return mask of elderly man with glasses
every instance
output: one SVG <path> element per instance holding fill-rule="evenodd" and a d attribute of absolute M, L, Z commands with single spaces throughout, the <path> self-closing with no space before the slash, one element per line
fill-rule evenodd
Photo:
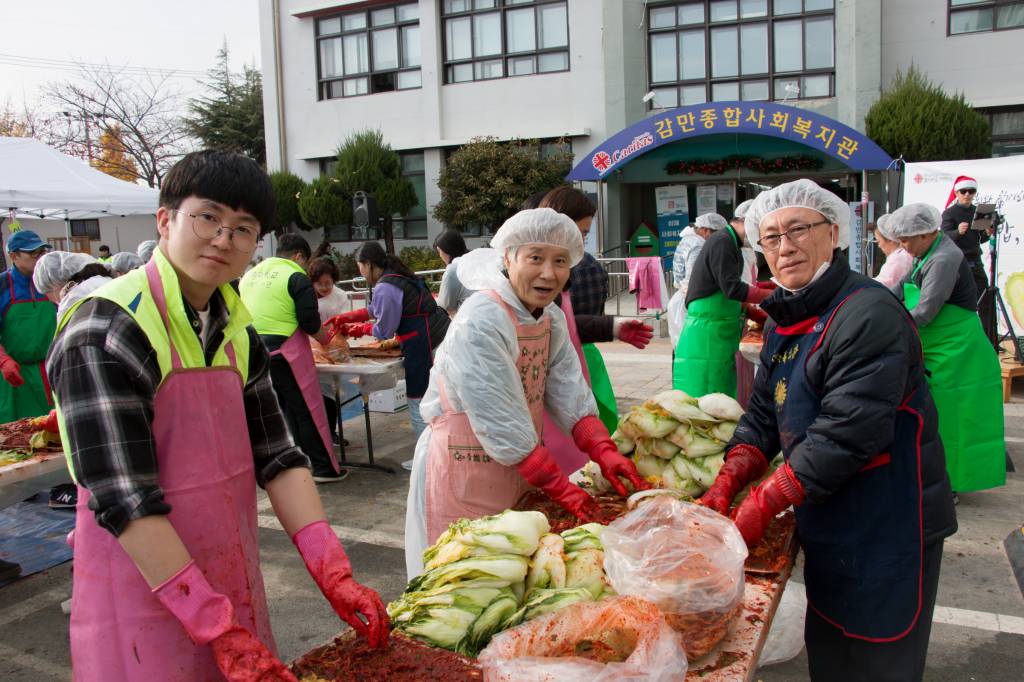
<path fill-rule="evenodd" d="M 811 680 L 920 680 L 923 674 L 944 538 L 956 531 L 955 511 L 937 427 L 938 418 L 926 379 L 921 347 L 911 317 L 887 288 L 851 270 L 840 250 L 848 246 L 850 213 L 846 202 L 809 180 L 797 180 L 760 194 L 746 215 L 745 226 L 750 241 L 763 253 L 779 288 L 761 304 L 770 317 L 750 405 L 727 448 L 726 462 L 701 503 L 725 515 L 737 493 L 766 474 L 769 459 L 781 450 L 786 460 L 731 513 L 748 546 L 756 544 L 775 515 L 793 505 L 805 558 L 804 576 L 808 601 L 805 632 Z"/>

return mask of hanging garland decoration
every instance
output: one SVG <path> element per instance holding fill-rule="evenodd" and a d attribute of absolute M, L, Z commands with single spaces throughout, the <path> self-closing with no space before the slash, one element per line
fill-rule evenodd
<path fill-rule="evenodd" d="M 740 155 L 732 155 L 714 160 L 702 159 L 669 162 L 665 168 L 667 175 L 721 175 L 732 170 L 747 170 L 762 174 L 781 173 L 796 171 L 819 170 L 823 164 L 821 159 L 804 155 L 767 159 L 758 156 Z"/>

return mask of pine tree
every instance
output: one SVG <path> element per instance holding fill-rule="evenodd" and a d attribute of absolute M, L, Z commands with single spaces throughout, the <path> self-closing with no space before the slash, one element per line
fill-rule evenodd
<path fill-rule="evenodd" d="M 307 185 L 302 179 L 291 173 L 283 171 L 279 171 L 270 174 L 270 180 L 276 196 L 276 203 L 277 207 L 275 225 L 272 226 L 274 231 L 279 234 L 293 224 L 305 231 L 310 226 L 302 219 L 299 209 L 299 197 Z"/>
<path fill-rule="evenodd" d="M 262 97 L 262 84 L 260 71 L 245 65 L 241 74 L 234 74 L 230 71 L 228 47 L 226 43 L 217 54 L 217 66 L 209 71 L 209 78 L 205 85 L 213 95 L 190 100 L 189 107 L 191 115 L 184 124 L 190 134 L 202 141 L 205 147 L 233 151 L 243 154 L 263 165 L 266 160 Z"/>
<path fill-rule="evenodd" d="M 951 96 L 947 95 L 940 86 L 931 82 L 912 65 L 905 75 L 898 71 L 890 87 L 872 107 L 865 118 L 866 134 L 894 157 L 902 155 L 905 161 L 910 162 L 987 158 L 991 156 L 991 136 L 988 121 L 967 103 L 962 93 Z"/>

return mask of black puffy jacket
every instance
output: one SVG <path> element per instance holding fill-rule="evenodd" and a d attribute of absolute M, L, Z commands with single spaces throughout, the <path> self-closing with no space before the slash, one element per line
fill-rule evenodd
<path fill-rule="evenodd" d="M 896 409 L 913 390 L 928 392 L 920 340 L 907 311 L 887 289 L 872 287 L 857 294 L 838 309 L 818 349 L 806 359 L 807 380 L 822 396 L 822 413 L 807 430 L 807 435 L 791 454 L 789 461 L 810 503 L 825 500 L 873 458 L 888 449 L 893 440 Z M 930 393 L 924 402 L 925 427 L 921 437 L 922 508 L 925 544 L 954 534 L 957 526 L 942 444 L 937 430 L 938 418 Z M 831 308 L 850 287 L 868 278 L 853 272 L 837 250 L 832 265 L 820 279 L 795 295 L 780 288 L 761 304 L 771 318 L 766 328 L 766 337 L 775 324 L 787 326 L 812 318 Z M 776 428 L 774 398 L 768 371 L 758 371 L 749 407 L 727 449 L 743 442 L 757 447 L 770 458 L 780 451 L 780 438 Z M 772 360 L 762 352 L 761 365 L 766 368 Z"/>

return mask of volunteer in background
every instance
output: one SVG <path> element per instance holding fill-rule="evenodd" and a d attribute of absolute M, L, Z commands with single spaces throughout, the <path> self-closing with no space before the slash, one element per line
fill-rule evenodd
<path fill-rule="evenodd" d="M 111 251 L 108 245 L 101 245 L 98 250 L 98 254 L 97 260 L 102 263 L 109 263 L 111 259 Z"/>
<path fill-rule="evenodd" d="M 318 256 L 311 260 L 307 271 L 317 297 L 318 310 L 322 326 L 330 319 L 347 311 L 350 305 L 349 294 L 335 284 L 340 278 L 340 272 L 334 260 L 328 256 Z M 347 440 L 339 439 L 338 424 L 340 419 L 339 408 L 334 398 L 334 383 L 320 379 L 320 387 L 328 419 L 332 440 L 344 446 L 348 445 Z M 346 390 L 343 398 L 354 397 L 356 391 L 350 380 L 343 383 Z M 321 252 L 323 244 L 317 251 Z"/>
<path fill-rule="evenodd" d="M 904 302 L 917 326 L 924 354 L 924 362 L 930 373 L 928 382 L 939 413 L 939 430 L 945 450 L 946 464 L 954 492 L 961 493 L 996 487 L 1005 484 L 1005 453 L 1001 374 L 998 359 L 983 330 L 976 311 L 978 298 L 971 266 L 960 249 L 939 228 L 939 212 L 930 205 L 918 203 L 904 206 L 893 213 L 885 226 L 915 260 L 914 268 L 894 291 Z"/>
<path fill-rule="evenodd" d="M 437 305 L 448 312 L 450 316 L 454 316 L 460 306 L 473 292 L 465 288 L 458 279 L 456 261 L 469 251 L 460 231 L 449 229 L 441 233 L 435 240 L 433 244 L 435 250 L 444 263 L 445 267 L 437 299 Z"/>
<path fill-rule="evenodd" d="M 322 327 L 316 294 L 304 268 L 312 251 L 305 239 L 295 234 L 283 234 L 278 241 L 276 256 L 265 260 L 251 269 L 242 277 L 239 287 L 240 297 L 253 318 L 253 325 L 271 356 L 270 374 L 275 392 L 296 443 L 311 460 L 313 481 L 320 483 L 337 481 L 347 477 L 347 471 L 341 472 L 336 459 L 325 407 L 309 341 L 310 336 L 325 345 L 331 337 Z"/>
<path fill-rule="evenodd" d="M 37 262 L 50 248 L 36 233 L 28 230 L 19 230 L 7 239 L 7 251 L 11 267 L 0 275 L 0 371 L 4 379 L 0 383 L 0 423 L 7 423 L 22 418 L 47 414 L 53 406 L 43 364 L 56 328 L 56 305 L 34 286 L 32 279 Z"/>
<path fill-rule="evenodd" d="M 956 519 L 938 431 L 938 417 L 928 387 L 921 349 L 911 318 L 883 286 L 851 270 L 840 250 L 848 247 L 850 211 L 845 201 L 809 180 L 797 180 L 760 194 L 745 217 L 749 239 L 765 256 L 779 288 L 761 304 L 770 317 L 750 405 L 727 448 L 726 461 L 701 503 L 725 515 L 737 492 L 766 473 L 769 459 L 781 449 L 785 460 L 760 486 L 754 486 L 732 515 L 748 545 L 754 546 L 778 512 L 795 505 L 797 529 L 805 555 L 804 574 L 808 602 L 805 631 L 810 677 L 816 682 L 920 680 L 923 675 L 945 537 L 956 531 Z"/>
<path fill-rule="evenodd" d="M 56 313 L 58 322 L 62 319 L 65 313 L 80 299 L 96 290 L 113 279 L 111 268 L 88 254 L 59 251 L 45 253 L 38 261 L 33 276 L 33 281 L 38 291 L 43 292 L 57 307 Z"/>
<path fill-rule="evenodd" d="M 564 314 L 553 303 L 563 290 L 571 267 L 582 258 L 583 240 L 575 222 L 547 207 L 522 211 L 506 221 L 490 242 L 498 255 L 490 265 L 462 281 L 478 292 L 463 305 L 439 351 L 421 411 L 430 425 L 418 441 L 406 513 L 406 562 L 410 577 L 422 572 L 421 554 L 454 520 L 494 514 L 513 506 L 523 493 L 535 486 L 582 521 L 598 520 L 599 512 L 590 494 L 570 483 L 542 442 L 542 415 L 546 408 L 563 431 L 572 434 L 578 447 L 588 453 L 620 494 L 626 494 L 619 477 L 627 478 L 638 490 L 647 487 L 631 462 L 619 454 L 597 414 L 596 405 L 569 339 Z"/>
<path fill-rule="evenodd" d="M 389 620 L 377 593 L 355 582 L 344 550 L 327 523 L 303 453 L 293 443 L 270 382 L 270 359 L 232 285 L 248 264 L 263 229 L 274 221 L 274 194 L 267 174 L 249 159 L 228 152 L 204 151 L 186 155 L 164 177 L 156 216 L 161 245 L 147 265 L 113 281 L 83 301 L 66 319 L 47 360 L 70 468 L 80 486 L 75 531 L 73 595 L 70 630 L 73 679 L 82 681 L 147 682 L 226 679 L 235 682 L 296 680 L 275 655 L 259 561 L 256 485 L 264 486 L 276 515 L 336 613 L 376 647 L 386 644 Z"/>
<path fill-rule="evenodd" d="M 687 316 L 673 361 L 673 387 L 696 397 L 717 391 L 736 397 L 736 358 L 743 325 L 743 303 L 758 303 L 770 294 L 770 290 L 755 284 L 748 285 L 741 280 L 745 262 L 741 250 L 745 240 L 745 228 L 740 220 L 728 226 L 718 214 L 705 214 L 697 218 L 697 226 L 715 226 L 716 231 L 708 237 L 697 258 L 690 275 L 686 297 Z"/>
<path fill-rule="evenodd" d="M 737 351 L 735 355 L 736 379 L 736 399 L 744 409 L 748 405 L 753 386 L 755 371 L 754 364 L 745 357 L 742 352 Z M 743 261 L 743 267 L 741 273 L 741 280 L 749 286 L 759 286 L 763 288 L 775 288 L 772 283 L 758 284 L 758 264 L 756 252 L 745 243 L 741 250 Z M 746 320 L 762 326 L 765 322 L 768 315 L 755 303 L 743 303 L 742 307 Z M 729 225 L 742 228 L 745 223 L 745 216 L 753 202 L 753 198 L 743 202 L 737 206 Z M 741 339 L 748 326 L 745 322 L 741 329 Z"/>
<path fill-rule="evenodd" d="M 121 276 L 138 267 L 144 266 L 144 261 L 137 254 L 129 252 L 119 252 L 110 258 L 109 265 L 115 277 Z"/>
<path fill-rule="evenodd" d="M 878 244 L 886 259 L 875 280 L 891 289 L 900 284 L 913 268 L 913 257 L 900 244 L 894 237 L 888 225 L 891 214 L 883 214 L 876 219 L 875 236 Z"/>
<path fill-rule="evenodd" d="M 410 421 L 417 439 L 424 430 L 425 424 L 420 412 L 420 402 L 427 389 L 433 360 L 433 351 L 444 339 L 450 320 L 447 314 L 437 306 L 423 279 L 410 270 L 398 257 L 388 254 L 378 242 L 367 241 L 357 251 L 355 257 L 360 274 L 372 289 L 370 306 L 337 316 L 327 323 L 330 328 L 353 338 L 372 334 L 377 340 L 387 340 L 398 335 L 403 359 Z M 412 459 L 402 462 L 402 467 L 410 471 L 413 463 Z"/>
<path fill-rule="evenodd" d="M 152 255 L 157 245 L 156 240 L 146 240 L 139 244 L 137 248 L 137 253 L 144 263 L 148 262 Z"/>

